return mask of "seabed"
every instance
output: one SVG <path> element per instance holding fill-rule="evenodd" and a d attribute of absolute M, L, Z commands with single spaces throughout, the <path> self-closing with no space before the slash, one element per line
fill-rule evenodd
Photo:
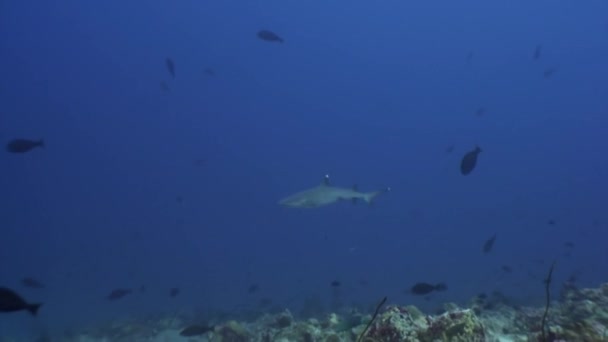
<path fill-rule="evenodd" d="M 418 341 L 422 342 L 449 341 L 483 342 L 532 341 L 562 341 L 585 342 L 608 341 L 608 283 L 592 289 L 568 288 L 562 292 L 559 300 L 551 303 L 546 315 L 546 323 L 542 323 L 546 307 L 516 307 L 508 304 L 504 298 L 496 293 L 485 298 L 475 297 L 468 308 L 462 308 L 452 304 L 447 304 L 444 312 L 436 315 L 426 315 L 413 306 L 379 305 L 377 315 L 355 311 L 326 314 L 318 318 L 296 319 L 289 310 L 273 314 L 262 314 L 250 320 L 225 319 L 216 321 L 178 314 L 110 322 L 76 332 L 65 333 L 60 336 L 41 336 L 36 342 L 228 342 L 345 342 L 349 341 L 376 342 Z M 180 336 L 183 329 L 194 324 L 212 325 L 208 332 L 198 336 Z M 0 337 L 0 342 L 22 342 L 8 337 Z"/>

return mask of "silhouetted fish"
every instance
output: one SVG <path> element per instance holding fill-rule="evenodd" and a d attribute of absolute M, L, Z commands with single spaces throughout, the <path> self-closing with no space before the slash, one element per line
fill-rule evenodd
<path fill-rule="evenodd" d="M 484 116 L 486 112 L 486 109 L 483 107 L 481 107 L 476 110 L 475 115 L 478 117 Z"/>
<path fill-rule="evenodd" d="M 543 76 L 546 80 L 547 79 L 551 77 L 557 72 L 558 68 L 556 67 L 552 67 L 547 69 L 543 72 Z"/>
<path fill-rule="evenodd" d="M 540 59 L 542 50 L 542 45 L 538 44 L 540 45 L 537 45 L 534 51 L 533 58 L 535 60 L 536 60 Z"/>
<path fill-rule="evenodd" d="M 434 291 L 443 291 L 447 290 L 447 286 L 445 283 L 441 283 L 434 285 L 427 283 L 422 282 L 415 284 L 410 290 L 411 293 L 415 295 L 426 295 Z"/>
<path fill-rule="evenodd" d="M 114 289 L 106 298 L 106 299 L 111 300 L 115 300 L 120 299 L 126 296 L 127 295 L 132 293 L 132 290 L 130 289 Z"/>
<path fill-rule="evenodd" d="M 37 147 L 44 147 L 44 141 L 40 140 L 34 141 L 36 140 L 22 139 L 13 139 L 7 144 L 6 148 L 8 152 L 15 153 L 25 153 Z"/>
<path fill-rule="evenodd" d="M 332 287 L 339 287 L 341 286 L 341 282 L 336 280 L 335 280 L 331 282 L 330 285 Z"/>
<path fill-rule="evenodd" d="M 461 162 L 460 170 L 463 175 L 467 175 L 471 173 L 474 169 L 476 167 L 478 155 L 482 150 L 477 146 L 475 149 L 465 154 L 462 159 Z"/>
<path fill-rule="evenodd" d="M 170 297 L 175 298 L 178 294 L 179 296 L 180 290 L 179 288 L 171 288 L 169 293 L 170 295 Z"/>
<path fill-rule="evenodd" d="M 45 287 L 41 282 L 33 278 L 29 277 L 26 277 L 21 280 L 22 285 L 25 287 L 37 289 L 41 289 Z"/>
<path fill-rule="evenodd" d="M 512 269 L 511 267 L 507 265 L 503 265 L 501 268 L 503 272 L 508 273 L 512 273 Z"/>
<path fill-rule="evenodd" d="M 212 326 L 204 324 L 195 324 L 187 327 L 183 329 L 180 333 L 181 336 L 189 337 L 202 335 L 213 330 L 214 330 L 214 326 Z"/>
<path fill-rule="evenodd" d="M 22 297 L 12 290 L 4 287 L 0 287 L 0 312 L 16 312 L 24 310 L 35 316 L 37 313 L 42 303 L 32 304 L 27 303 Z"/>
<path fill-rule="evenodd" d="M 170 58 L 166 58 L 166 66 L 168 70 L 172 77 L 173 78 L 175 78 L 175 65 L 172 59 Z"/>
<path fill-rule="evenodd" d="M 256 293 L 259 289 L 259 285 L 257 284 L 253 284 L 249 286 L 247 292 L 250 294 Z"/>
<path fill-rule="evenodd" d="M 490 252 L 493 248 L 494 243 L 496 238 L 496 234 L 495 233 L 492 237 L 485 241 L 485 242 L 482 249 L 484 254 L 486 254 Z"/>
<path fill-rule="evenodd" d="M 204 68 L 204 73 L 209 76 L 214 76 L 216 75 L 215 71 L 211 68 L 206 68 L 205 70 Z"/>
<path fill-rule="evenodd" d="M 261 40 L 273 42 L 278 42 L 283 43 L 284 41 L 282 38 L 275 33 L 271 31 L 267 30 L 260 30 L 257 34 L 257 35 Z"/>
<path fill-rule="evenodd" d="M 168 84 L 166 83 L 168 82 L 162 81 L 160 83 L 160 89 L 164 92 L 170 92 L 170 88 Z"/>

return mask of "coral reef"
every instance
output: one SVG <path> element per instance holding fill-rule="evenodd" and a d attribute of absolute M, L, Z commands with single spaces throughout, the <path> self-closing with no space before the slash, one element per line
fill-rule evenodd
<path fill-rule="evenodd" d="M 267 313 L 250 322 L 227 320 L 217 323 L 199 336 L 180 336 L 180 332 L 192 319 L 176 315 L 158 316 L 111 323 L 79 332 L 55 336 L 48 340 L 64 342 L 138 341 L 145 342 L 166 342 L 170 341 L 201 342 L 353 342 L 360 338 L 362 342 L 434 342 L 438 341 L 469 342 L 537 342 L 542 340 L 541 327 L 545 307 L 517 307 L 510 305 L 504 296 L 495 294 L 489 297 L 476 297 L 468 308 L 461 308 L 453 304 L 445 305 L 445 312 L 435 315 L 426 315 L 414 306 L 390 305 L 377 312 L 374 320 L 370 314 L 364 315 L 354 311 L 342 314 L 331 313 L 319 318 L 296 319 L 289 310 L 271 314 Z M 608 341 L 608 283 L 594 289 L 577 289 L 571 285 L 562 292 L 560 300 L 552 303 L 547 315 L 545 339 L 553 342 L 572 341 Z M 20 341 L 0 337 L 0 341 Z"/>

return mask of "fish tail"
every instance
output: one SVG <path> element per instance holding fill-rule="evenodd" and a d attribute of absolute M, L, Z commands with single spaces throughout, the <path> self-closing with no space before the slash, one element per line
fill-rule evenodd
<path fill-rule="evenodd" d="M 28 305 L 27 310 L 28 311 L 34 316 L 36 316 L 40 307 L 42 306 L 42 303 L 38 303 L 36 304 L 32 304 Z"/>
<path fill-rule="evenodd" d="M 38 144 L 39 146 L 44 148 L 45 146 L 44 140 L 42 139 L 40 140 L 39 140 Z"/>
<path fill-rule="evenodd" d="M 380 190 L 368 193 L 365 194 L 363 198 L 366 203 L 371 204 L 376 196 L 377 196 L 383 193 L 389 192 L 391 190 L 388 186 L 387 188 Z"/>
<path fill-rule="evenodd" d="M 435 286 L 435 290 L 439 291 L 443 291 L 447 290 L 447 285 L 444 283 L 439 283 Z"/>

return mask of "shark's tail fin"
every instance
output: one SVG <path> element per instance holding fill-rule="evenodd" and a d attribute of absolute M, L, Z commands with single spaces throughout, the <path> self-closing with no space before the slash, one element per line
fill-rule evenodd
<path fill-rule="evenodd" d="M 370 204 L 373 202 L 374 198 L 380 194 L 385 193 L 391 191 L 391 189 L 392 188 L 388 187 L 381 190 L 371 192 L 364 194 L 363 200 L 367 203 Z"/>

